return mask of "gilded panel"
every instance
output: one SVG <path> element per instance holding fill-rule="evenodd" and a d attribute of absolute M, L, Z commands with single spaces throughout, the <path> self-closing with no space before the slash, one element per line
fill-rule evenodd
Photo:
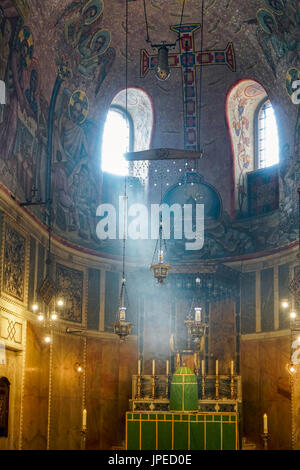
<path fill-rule="evenodd" d="M 64 307 L 61 313 L 61 318 L 65 320 L 80 323 L 82 322 L 83 298 L 83 272 L 56 263 L 56 277 L 57 295 L 64 300 Z"/>
<path fill-rule="evenodd" d="M 25 292 L 25 273 L 26 251 L 26 238 L 10 226 L 11 225 L 5 224 L 3 264 L 3 273 L 2 290 L 6 293 L 23 302 L 24 302 Z"/>

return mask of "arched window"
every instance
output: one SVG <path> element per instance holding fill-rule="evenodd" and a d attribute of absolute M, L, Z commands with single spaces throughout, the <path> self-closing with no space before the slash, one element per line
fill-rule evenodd
<path fill-rule="evenodd" d="M 0 105 L 5 105 L 6 103 L 6 89 L 5 82 L 1 80 L 0 81 Z"/>
<path fill-rule="evenodd" d="M 146 150 L 150 147 L 153 122 L 153 113 L 151 101 L 147 93 L 140 89 L 134 88 L 128 88 L 127 99 L 127 116 L 126 113 L 126 90 L 121 90 L 113 99 L 107 115 L 102 142 L 102 171 L 108 172 L 121 175 L 127 174 L 144 179 L 148 177 L 148 162 L 136 162 L 128 164 L 125 160 L 123 153 L 127 151 L 137 151 Z"/>
<path fill-rule="evenodd" d="M 256 168 L 265 168 L 273 165 L 279 163 L 279 153 L 278 134 L 276 120 L 274 111 L 270 101 L 266 100 L 262 105 L 260 105 L 258 110 L 256 127 L 257 131 L 257 141 L 256 164 Z"/>
<path fill-rule="evenodd" d="M 268 167 L 275 165 L 279 161 L 278 138 L 276 122 L 274 111 L 266 92 L 264 88 L 258 82 L 248 79 L 239 81 L 228 93 L 226 107 L 227 121 L 231 139 L 233 160 L 233 178 L 234 188 L 232 204 L 232 214 L 241 217 L 252 215 L 256 212 L 251 209 L 253 203 L 252 196 L 249 191 L 249 177 L 254 182 L 254 176 L 259 179 L 259 175 L 253 175 L 254 171 L 262 172 Z M 264 211 L 269 207 L 273 210 L 277 203 L 272 204 L 265 204 Z M 274 176 L 274 186 L 275 188 L 276 171 L 276 167 L 273 172 Z M 266 190 L 270 197 L 271 198 L 270 190 Z M 254 189 L 254 184 L 251 183 Z M 249 203 L 250 198 L 252 202 Z"/>
<path fill-rule="evenodd" d="M 128 162 L 125 161 L 124 154 L 128 151 L 132 151 L 133 147 L 133 126 L 131 117 L 120 106 L 112 105 L 109 110 L 107 116 L 103 135 L 102 154 L 102 171 L 112 173 L 118 175 L 128 175 Z"/>

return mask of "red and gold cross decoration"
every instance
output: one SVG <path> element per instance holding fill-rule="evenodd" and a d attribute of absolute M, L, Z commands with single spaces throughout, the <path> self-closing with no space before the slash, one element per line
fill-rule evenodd
<path fill-rule="evenodd" d="M 185 150 L 197 150 L 198 123 L 197 108 L 196 67 L 210 65 L 227 65 L 231 71 L 235 72 L 236 68 L 236 63 L 233 45 L 230 41 L 225 50 L 207 51 L 195 51 L 195 32 L 202 26 L 199 24 L 190 24 L 186 25 L 174 25 L 169 28 L 180 34 L 180 51 L 177 53 L 169 53 L 169 64 L 170 68 L 180 68 L 182 72 L 183 89 L 184 103 L 186 111 L 185 122 Z M 144 48 L 141 52 L 141 77 L 144 78 L 148 71 L 156 68 L 158 55 L 149 55 Z"/>

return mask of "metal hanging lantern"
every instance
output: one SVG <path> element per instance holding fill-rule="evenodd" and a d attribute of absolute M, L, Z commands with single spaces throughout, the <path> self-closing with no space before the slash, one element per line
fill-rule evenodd
<path fill-rule="evenodd" d="M 123 276 L 122 283 L 120 297 L 120 303 L 117 314 L 117 320 L 113 325 L 114 329 L 114 333 L 119 336 L 121 341 L 124 341 L 129 334 L 130 334 L 133 327 L 132 323 L 126 321 L 126 311 L 127 309 L 124 304 L 125 290 L 125 284 L 126 280 Z"/>
<path fill-rule="evenodd" d="M 163 228 L 162 221 L 162 214 L 160 214 L 159 237 L 157 241 L 153 257 L 152 263 L 150 269 L 151 269 L 156 280 L 158 285 L 162 285 L 164 280 L 166 279 L 168 275 L 171 268 L 172 267 L 168 264 L 164 262 L 164 257 L 162 247 L 163 242 L 162 229 Z M 154 263 L 155 258 L 157 254 L 158 251 L 158 263 Z M 159 250 L 158 247 L 158 243 L 159 245 Z M 165 244 L 165 248 L 166 250 L 166 246 Z"/>
<path fill-rule="evenodd" d="M 121 341 L 125 341 L 126 337 L 130 334 L 133 327 L 133 324 L 124 320 L 119 319 L 118 321 L 114 323 L 114 333 L 119 336 Z"/>
<path fill-rule="evenodd" d="M 154 277 L 157 279 L 157 284 L 162 285 L 164 280 L 167 278 L 170 269 L 170 265 L 164 263 L 163 258 L 163 251 L 161 250 L 159 254 L 158 262 L 157 264 L 153 264 L 151 265 L 151 269 L 153 272 Z"/>
<path fill-rule="evenodd" d="M 117 318 L 113 325 L 115 335 L 118 335 L 121 341 L 125 341 L 126 337 L 131 333 L 133 327 L 133 323 L 126 321 L 126 314 L 125 299 L 126 289 L 125 285 L 126 281 L 125 276 L 125 264 L 126 230 L 126 208 L 124 208 L 124 230 L 123 243 L 122 266 L 123 270 L 121 288 L 120 294 L 119 305 L 117 313 Z M 126 27 L 125 31 L 126 31 L 125 37 L 126 41 L 125 45 L 126 53 L 126 63 L 125 61 L 126 68 L 125 73 L 126 105 L 126 116 L 128 111 L 128 0 L 126 0 L 125 7 L 126 5 L 126 10 L 125 19 Z M 126 200 L 127 202 L 127 179 L 125 174 L 124 197 L 125 207 L 127 207 Z"/>
<path fill-rule="evenodd" d="M 167 80 L 170 76 L 170 72 L 168 56 L 168 48 L 165 46 L 167 45 L 163 45 L 159 48 L 158 52 L 157 67 L 156 65 L 155 73 L 156 77 L 160 80 L 163 81 Z"/>

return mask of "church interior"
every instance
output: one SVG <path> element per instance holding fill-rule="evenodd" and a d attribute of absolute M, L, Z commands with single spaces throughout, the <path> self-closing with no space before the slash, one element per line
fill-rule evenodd
<path fill-rule="evenodd" d="M 15 0 L 0 0 L 0 433 L 0 450 L 300 450 L 300 4 L 299 0 Z"/>

